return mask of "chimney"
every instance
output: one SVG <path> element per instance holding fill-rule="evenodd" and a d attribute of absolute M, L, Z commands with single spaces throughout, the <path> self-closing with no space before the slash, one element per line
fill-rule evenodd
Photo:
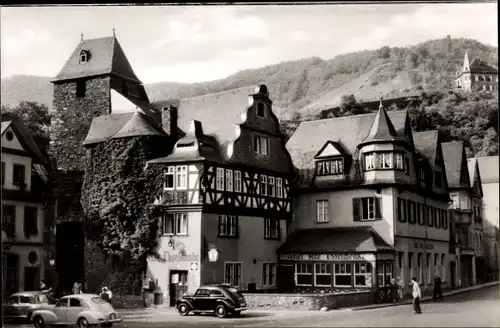
<path fill-rule="evenodd" d="M 177 138 L 177 128 L 178 130 L 177 121 L 177 108 L 171 105 L 167 105 L 169 106 L 163 107 L 161 115 L 162 121 L 162 126 L 164 130 L 168 135 L 172 137 Z"/>

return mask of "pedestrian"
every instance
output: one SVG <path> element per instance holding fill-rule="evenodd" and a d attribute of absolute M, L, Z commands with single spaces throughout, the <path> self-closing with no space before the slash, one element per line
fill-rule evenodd
<path fill-rule="evenodd" d="M 420 297 L 421 299 L 421 290 L 417 281 L 415 277 L 413 277 L 412 280 L 413 286 L 413 290 L 412 294 L 413 298 L 413 302 L 412 302 L 415 313 L 416 314 L 421 314 Z"/>
<path fill-rule="evenodd" d="M 441 286 L 441 278 L 436 273 L 434 280 L 433 299 L 433 301 L 435 301 L 439 298 L 441 300 L 443 300 L 443 298 Z"/>
<path fill-rule="evenodd" d="M 404 285 L 403 280 L 399 277 L 397 277 L 397 281 L 398 293 L 398 299 L 399 301 L 403 300 L 404 294 L 403 296 Z"/>
<path fill-rule="evenodd" d="M 398 287 L 394 278 L 391 278 L 390 282 L 390 286 L 391 296 L 392 302 L 397 302 L 398 296 Z"/>
<path fill-rule="evenodd" d="M 72 290 L 73 294 L 81 294 L 82 292 L 82 285 L 79 281 L 75 281 L 73 285 L 73 286 Z"/>
<path fill-rule="evenodd" d="M 112 292 L 108 289 L 109 288 L 105 286 L 101 289 L 101 292 L 100 296 L 109 303 L 111 303 L 112 297 Z"/>

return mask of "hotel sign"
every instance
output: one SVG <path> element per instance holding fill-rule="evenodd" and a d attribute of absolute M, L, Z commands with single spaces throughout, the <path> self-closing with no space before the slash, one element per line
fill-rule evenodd
<path fill-rule="evenodd" d="M 375 261 L 375 255 L 368 253 L 327 253 L 325 254 L 280 254 L 280 260 L 297 261 Z"/>
<path fill-rule="evenodd" d="M 424 249 L 429 250 L 433 250 L 434 248 L 434 246 L 435 245 L 422 242 L 414 242 L 414 248 Z"/>

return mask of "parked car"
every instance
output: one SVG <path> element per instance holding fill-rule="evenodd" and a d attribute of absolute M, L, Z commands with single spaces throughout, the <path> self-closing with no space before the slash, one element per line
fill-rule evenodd
<path fill-rule="evenodd" d="M 238 289 L 224 285 L 217 284 L 219 285 L 205 285 L 198 288 L 194 295 L 185 295 L 176 302 L 176 307 L 180 315 L 185 316 L 192 312 L 195 314 L 208 313 L 214 313 L 221 318 L 225 317 L 229 314 L 235 316 L 239 316 L 241 312 L 247 309 L 247 304 L 245 299 Z"/>
<path fill-rule="evenodd" d="M 49 301 L 45 293 L 40 291 L 25 291 L 12 294 L 7 300 L 7 301 L 3 306 L 4 320 L 30 320 L 32 312 L 37 309 L 41 308 L 43 306 L 49 306 Z"/>
<path fill-rule="evenodd" d="M 42 328 L 51 325 L 74 325 L 75 323 L 81 328 L 85 328 L 94 325 L 99 325 L 102 327 L 111 327 L 113 324 L 122 320 L 117 314 L 110 303 L 102 299 L 99 295 L 93 294 L 76 294 L 65 296 L 59 299 L 55 305 L 33 311 L 32 318 L 34 324 L 36 328 Z"/>

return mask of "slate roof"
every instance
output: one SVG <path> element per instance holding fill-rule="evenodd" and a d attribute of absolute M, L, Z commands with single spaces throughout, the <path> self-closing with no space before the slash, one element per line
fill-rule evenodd
<path fill-rule="evenodd" d="M 107 37 L 84 40 L 79 43 L 59 73 L 52 82 L 56 82 L 71 79 L 108 74 L 113 74 L 139 82 L 139 81 L 115 36 Z M 80 54 L 83 49 L 91 55 L 86 63 L 80 63 Z"/>
<path fill-rule="evenodd" d="M 301 122 L 287 143 L 286 146 L 292 158 L 294 165 L 299 169 L 309 169 L 314 168 L 314 157 L 327 141 L 331 140 L 338 142 L 346 148 L 345 151 L 351 155 L 355 153 L 358 145 L 366 138 L 377 114 L 373 113 L 369 114 L 365 114 L 311 121 Z M 406 110 L 388 112 L 388 116 L 392 122 L 394 128 L 398 135 L 402 135 L 404 131 L 407 114 Z"/>
<path fill-rule="evenodd" d="M 499 156 L 489 156 L 487 157 L 478 157 L 476 158 L 478 162 L 481 178 L 482 184 L 489 183 L 499 183 Z"/>
<path fill-rule="evenodd" d="M 292 232 L 287 238 L 286 242 L 279 248 L 278 252 L 283 253 L 318 253 L 367 252 L 394 251 L 394 248 L 387 243 L 383 239 L 373 228 L 366 226 L 358 227 L 346 227 L 324 228 L 300 229 Z"/>
<path fill-rule="evenodd" d="M 147 116 L 139 112 L 128 112 L 130 113 L 125 113 L 106 115 L 95 117 L 92 121 L 91 126 L 83 144 L 87 145 L 104 141 L 114 138 L 148 135 L 167 135 Z"/>
<path fill-rule="evenodd" d="M 372 142 L 387 141 L 394 141 L 403 139 L 397 133 L 386 111 L 383 107 L 382 101 L 380 101 L 379 109 L 373 121 L 369 132 L 366 138 L 357 146 L 360 147 L 364 144 Z"/>
<path fill-rule="evenodd" d="M 470 69 L 471 73 L 487 73 L 498 74 L 498 70 L 494 67 L 479 59 L 480 58 L 475 58 L 470 65 Z"/>
<path fill-rule="evenodd" d="M 428 130 L 430 131 L 413 132 L 413 138 L 415 146 L 419 151 L 423 155 L 427 158 L 432 166 L 433 167 L 435 162 L 436 156 L 437 146 L 439 138 L 439 130 Z"/>
<path fill-rule="evenodd" d="M 450 142 L 441 143 L 442 150 L 448 184 L 449 188 L 466 188 L 470 186 L 467 173 L 465 170 L 466 166 L 464 161 L 466 160 L 465 155 L 464 145 L 463 141 L 452 141 Z"/>

